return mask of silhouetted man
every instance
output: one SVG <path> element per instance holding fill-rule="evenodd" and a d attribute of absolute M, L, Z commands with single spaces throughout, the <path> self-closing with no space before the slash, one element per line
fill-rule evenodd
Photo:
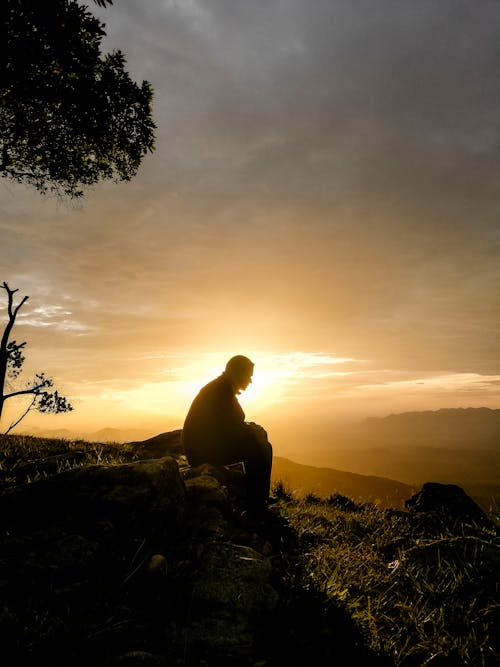
<path fill-rule="evenodd" d="M 194 400 L 187 414 L 182 431 L 182 441 L 189 464 L 195 466 L 205 463 L 216 465 L 226 465 L 243 461 L 245 466 L 247 486 L 247 499 L 250 510 L 265 507 L 269 498 L 270 482 L 272 462 L 272 446 L 268 441 L 266 431 L 259 425 L 245 421 L 245 415 L 236 397 L 238 393 L 248 387 L 252 379 L 254 364 L 246 356 L 238 355 L 229 360 L 222 374 L 202 388 Z"/>

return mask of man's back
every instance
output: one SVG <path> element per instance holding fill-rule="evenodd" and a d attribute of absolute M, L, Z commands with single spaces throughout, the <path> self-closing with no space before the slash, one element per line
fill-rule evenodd
<path fill-rule="evenodd" d="M 226 376 L 223 374 L 203 387 L 193 401 L 185 420 L 182 432 L 182 441 L 187 458 L 191 465 L 198 465 L 204 462 L 209 462 L 218 465 L 230 463 L 241 459 L 242 450 L 245 446 L 251 433 L 244 421 L 245 415 Z"/>

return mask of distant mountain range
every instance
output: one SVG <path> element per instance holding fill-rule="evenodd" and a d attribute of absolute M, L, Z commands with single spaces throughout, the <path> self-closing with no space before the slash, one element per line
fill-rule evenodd
<path fill-rule="evenodd" d="M 465 408 L 395 414 L 382 418 L 369 418 L 358 424 L 339 430 L 332 429 L 330 435 L 326 434 L 308 450 L 308 463 L 398 480 L 412 486 L 418 486 L 427 481 L 456 484 L 474 489 L 489 496 L 499 497 L 500 483 L 500 410 L 485 408 Z"/>
<path fill-rule="evenodd" d="M 487 447 L 500 448 L 500 409 L 480 408 L 456 408 L 452 409 L 442 409 L 435 411 L 409 412 L 394 414 L 381 418 L 368 418 L 361 423 L 356 431 L 357 437 L 366 438 L 373 442 L 378 440 L 380 444 L 403 444 L 408 443 L 429 446 L 437 445 L 442 446 L 450 445 L 454 447 L 462 446 Z"/>
<path fill-rule="evenodd" d="M 397 445 L 409 444 L 430 447 L 439 446 L 487 448 L 500 449 L 500 409 L 480 408 L 445 408 L 434 411 L 408 412 L 393 414 L 383 417 L 371 417 L 342 429 L 338 432 L 332 429 L 336 437 L 340 435 L 349 444 L 376 446 L 392 444 Z M 125 442 L 149 438 L 157 434 L 158 430 L 153 427 L 147 428 L 124 428 L 108 427 L 93 431 L 73 431 L 66 429 L 47 429 L 32 427 L 28 430 L 21 429 L 15 432 L 34 435 L 40 437 L 51 437 L 69 439 L 83 439 L 94 442 Z"/>
<path fill-rule="evenodd" d="M 24 430 L 16 431 L 16 433 L 38 437 L 56 438 L 68 440 L 83 440 L 100 443 L 109 442 L 123 443 L 127 442 L 144 440 L 157 434 L 158 430 L 146 429 L 125 429 L 108 427 L 93 431 L 75 431 L 67 429 L 44 429 L 37 427 L 32 427 L 28 430 Z"/>

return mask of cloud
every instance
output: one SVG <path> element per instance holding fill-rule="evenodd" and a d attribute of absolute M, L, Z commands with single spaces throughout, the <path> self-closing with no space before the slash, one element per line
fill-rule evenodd
<path fill-rule="evenodd" d="M 460 192 L 457 181 L 477 194 L 491 182 L 484 176 L 495 161 L 499 121 L 498 51 L 497 34 L 500 12 L 497 3 L 480 1 L 471 14 L 470 3 L 445 1 L 416 5 L 411 0 L 346 3 L 317 2 L 313 8 L 299 1 L 251 3 L 242 0 L 201 6 L 195 3 L 164 3 L 154 12 L 124 1 L 120 8 L 106 11 L 111 45 L 126 44 L 131 61 L 147 63 L 147 73 L 157 90 L 156 111 L 160 126 L 158 163 L 170 168 L 171 179 L 185 193 L 235 191 L 241 195 L 250 192 L 263 196 L 263 181 L 275 196 L 318 197 L 378 193 L 398 198 L 425 193 L 449 202 L 450 187 L 456 197 Z M 286 186 L 294 182 L 293 192 Z"/>
<path fill-rule="evenodd" d="M 52 328 L 65 332 L 72 332 L 85 333 L 93 330 L 93 327 L 80 323 L 71 318 L 72 312 L 60 306 L 52 306 L 38 307 L 33 309 L 30 314 L 20 313 L 16 322 L 18 325 L 31 327 Z"/>
<path fill-rule="evenodd" d="M 476 373 L 450 373 L 433 376 L 418 376 L 411 379 L 387 381 L 370 384 L 359 385 L 358 389 L 365 394 L 376 393 L 381 396 L 402 394 L 407 395 L 425 395 L 435 398 L 445 398 L 450 395 L 458 396 L 461 400 L 465 397 L 476 396 L 484 398 L 485 394 L 497 395 L 500 375 L 483 375 Z"/>

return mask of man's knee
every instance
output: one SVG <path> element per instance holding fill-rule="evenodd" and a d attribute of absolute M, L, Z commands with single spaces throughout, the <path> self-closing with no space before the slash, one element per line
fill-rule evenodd
<path fill-rule="evenodd" d="M 257 441 L 262 443 L 267 442 L 268 437 L 267 433 L 263 427 L 253 422 L 247 422 L 247 424 L 251 429 L 253 434 Z"/>
<path fill-rule="evenodd" d="M 264 448 L 264 452 L 267 460 L 271 463 L 273 456 L 273 449 L 271 443 L 268 442 L 270 441 L 266 441 Z"/>

